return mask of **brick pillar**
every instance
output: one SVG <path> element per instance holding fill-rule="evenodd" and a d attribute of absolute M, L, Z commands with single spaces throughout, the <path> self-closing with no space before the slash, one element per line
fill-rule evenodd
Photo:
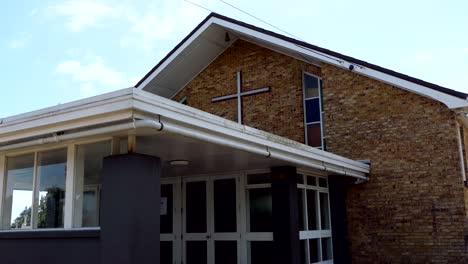
<path fill-rule="evenodd" d="M 287 263 L 290 264 L 300 264 L 300 251 L 298 211 L 298 205 L 296 175 L 296 167 L 283 166 L 285 167 L 271 167 L 272 188 L 273 232 L 273 252 L 272 252 L 274 263 L 281 264 Z"/>
<path fill-rule="evenodd" d="M 138 154 L 123 154 L 104 158 L 103 167 L 101 203 L 101 264 L 108 264 L 157 264 L 160 260 L 159 244 L 160 240 L 159 220 L 160 186 L 161 166 L 159 158 L 151 156 Z"/>

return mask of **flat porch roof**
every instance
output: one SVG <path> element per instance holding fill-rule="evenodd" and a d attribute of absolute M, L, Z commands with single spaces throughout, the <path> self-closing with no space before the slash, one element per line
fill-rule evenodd
<path fill-rule="evenodd" d="M 30 151 L 35 148 L 85 139 L 108 137 L 119 139 L 137 135 L 136 152 L 158 156 L 163 160 L 163 174 L 176 174 L 180 175 L 266 168 L 274 166 L 292 165 L 301 170 L 321 172 L 328 174 L 339 174 L 366 180 L 370 170 L 369 165 L 321 150 L 269 133 L 240 124 L 135 88 L 128 88 L 110 93 L 6 118 L 0 119 L 0 156 Z M 172 160 L 187 160 L 191 163 L 185 167 L 175 167 L 168 164 Z"/>

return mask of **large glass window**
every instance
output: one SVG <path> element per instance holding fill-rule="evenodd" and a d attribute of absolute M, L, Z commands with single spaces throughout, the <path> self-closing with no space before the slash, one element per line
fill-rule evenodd
<path fill-rule="evenodd" d="M 3 207 L 3 229 L 47 228 L 59 228 L 64 226 L 64 217 L 65 189 L 66 173 L 67 153 L 66 149 L 54 150 L 14 157 L 7 157 L 6 186 Z"/>
<path fill-rule="evenodd" d="M 327 178 L 318 176 L 298 174 L 299 181 L 297 185 L 298 189 L 298 205 L 300 212 L 300 230 L 299 235 L 301 242 L 301 258 L 307 263 L 317 263 L 333 260 L 332 247 L 330 212 L 328 186 Z"/>
<path fill-rule="evenodd" d="M 94 227 L 99 226 L 100 196 L 101 190 L 101 178 L 103 158 L 111 154 L 111 141 L 104 141 L 106 142 L 101 142 L 77 146 L 76 152 L 75 173 L 75 179 L 74 223 L 74 227 Z"/>
<path fill-rule="evenodd" d="M 318 148 L 324 150 L 326 149 L 325 142 L 323 119 L 323 109 L 322 86 L 322 80 L 315 76 L 305 73 L 303 74 L 304 96 L 304 107 L 305 133 L 306 143 L 310 146 Z"/>

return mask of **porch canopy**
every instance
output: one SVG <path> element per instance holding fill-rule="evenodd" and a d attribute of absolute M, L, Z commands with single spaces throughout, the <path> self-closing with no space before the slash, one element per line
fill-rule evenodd
<path fill-rule="evenodd" d="M 370 169 L 369 165 L 324 151 L 278 136 L 230 121 L 225 119 L 135 88 L 128 88 L 106 94 L 11 117 L 0 119 L 0 155 L 21 149 L 29 149 L 41 146 L 76 141 L 80 139 L 110 137 L 114 139 L 114 154 L 124 153 L 121 147 L 116 153 L 115 146 L 120 145 L 125 146 L 128 137 L 130 149 L 136 147 L 135 152 L 159 157 L 162 162 L 164 176 L 175 175 L 179 176 L 232 171 L 263 169 L 275 166 L 293 166 L 303 170 L 327 172 L 327 174 L 344 175 L 366 180 Z M 190 161 L 187 166 L 172 166 L 169 162 L 176 160 Z M 132 143 L 137 138 L 136 144 Z"/>

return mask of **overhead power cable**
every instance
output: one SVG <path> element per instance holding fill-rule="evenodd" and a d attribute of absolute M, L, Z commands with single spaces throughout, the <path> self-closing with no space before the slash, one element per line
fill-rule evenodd
<path fill-rule="evenodd" d="M 305 42 L 304 40 L 270 23 L 248 12 L 243 10 L 224 0 L 218 0 L 221 2 L 245 14 L 255 19 L 272 27 L 294 38 L 302 41 Z M 296 45 L 296 46 L 314 53 L 320 55 L 329 59 L 334 60 L 341 64 L 343 63 L 343 61 L 332 57 L 322 53 L 306 47 L 302 46 L 303 45 L 293 44 Z"/>
<path fill-rule="evenodd" d="M 284 33 L 293 37 L 294 38 L 301 40 L 300 38 L 278 27 L 264 20 L 259 18 L 254 15 L 235 6 L 223 0 L 218 0 L 221 2 L 243 13 L 268 25 Z"/>
<path fill-rule="evenodd" d="M 292 37 L 301 41 L 305 42 L 304 40 L 278 27 L 248 12 L 243 10 L 224 0 L 217 0 L 255 19 L 280 31 Z M 343 64 L 345 61 L 333 57 L 323 53 L 307 47 L 294 43 L 295 46 L 316 54 L 338 62 L 338 63 Z M 212 10 L 201 5 L 193 2 L 189 0 L 183 0 L 185 1 L 210 12 L 217 13 Z M 363 67 L 360 65 L 355 65 L 362 69 Z"/>
<path fill-rule="evenodd" d="M 184 0 L 184 1 L 189 3 L 193 5 L 203 9 L 212 13 L 216 13 L 214 11 L 201 5 L 188 0 Z"/>

